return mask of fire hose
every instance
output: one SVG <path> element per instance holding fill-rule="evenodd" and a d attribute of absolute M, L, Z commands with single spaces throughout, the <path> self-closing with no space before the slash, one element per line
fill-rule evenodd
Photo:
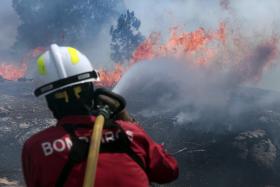
<path fill-rule="evenodd" d="M 93 128 L 90 140 L 89 152 L 88 153 L 86 168 L 85 173 L 83 187 L 92 187 L 95 183 L 96 172 L 101 141 L 102 135 L 102 131 L 106 120 L 114 118 L 115 116 L 125 108 L 126 104 L 124 98 L 119 95 L 107 90 L 103 88 L 100 88 L 95 90 L 94 101 L 95 104 L 99 102 L 99 96 L 103 95 L 113 99 L 119 103 L 118 107 L 114 109 L 107 104 L 105 103 L 99 105 L 95 105 L 96 108 L 95 108 L 98 112 Z"/>

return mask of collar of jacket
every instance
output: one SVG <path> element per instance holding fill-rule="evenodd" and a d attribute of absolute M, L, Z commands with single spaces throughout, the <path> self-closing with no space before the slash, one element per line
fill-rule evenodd
<path fill-rule="evenodd" d="M 93 124 L 96 118 L 95 116 L 81 115 L 76 115 L 74 116 L 66 116 L 58 120 L 58 121 L 57 125 L 60 126 L 66 124 Z"/>

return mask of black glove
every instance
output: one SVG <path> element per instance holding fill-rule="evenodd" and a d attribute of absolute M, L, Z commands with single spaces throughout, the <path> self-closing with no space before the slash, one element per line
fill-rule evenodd
<path fill-rule="evenodd" d="M 108 96 L 103 95 L 99 95 L 98 98 L 98 102 L 100 103 L 97 103 L 102 105 L 106 104 L 113 110 L 117 109 L 119 106 L 119 102 Z M 126 121 L 135 122 L 134 118 L 130 116 L 127 110 L 128 109 L 124 109 L 116 115 L 116 119 L 122 120 Z"/>

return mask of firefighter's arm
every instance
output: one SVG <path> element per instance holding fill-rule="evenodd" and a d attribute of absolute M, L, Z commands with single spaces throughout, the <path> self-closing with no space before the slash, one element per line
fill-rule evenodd
<path fill-rule="evenodd" d="M 155 182 L 161 184 L 171 182 L 177 179 L 178 175 L 178 165 L 176 160 L 164 150 L 163 146 L 156 143 L 151 139 L 149 137 L 149 149 L 147 165 L 148 163 L 148 176 L 151 182 Z"/>
<path fill-rule="evenodd" d="M 133 135 L 132 148 L 141 158 L 145 166 L 147 175 L 148 175 L 150 182 L 155 182 L 161 184 L 170 182 L 175 180 L 178 176 L 178 167 L 177 162 L 174 157 L 170 155 L 164 150 L 163 146 L 158 144 L 150 137 L 148 135 L 144 130 L 139 124 L 123 121 L 117 121 L 121 126 L 125 126 L 133 131 Z"/>

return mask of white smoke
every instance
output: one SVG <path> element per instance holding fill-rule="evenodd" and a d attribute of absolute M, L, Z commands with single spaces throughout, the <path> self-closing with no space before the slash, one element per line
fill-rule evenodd
<path fill-rule="evenodd" d="M 146 0 L 140 1 L 126 0 L 127 7 L 135 11 L 136 15 L 140 18 L 141 22 L 141 29 L 146 35 L 153 31 L 159 31 L 164 33 L 168 33 L 170 27 L 179 26 L 183 28 L 188 31 L 196 29 L 199 27 L 212 28 L 216 28 L 219 23 L 221 19 L 227 17 L 227 12 L 222 10 L 220 6 L 218 1 L 214 0 L 213 1 L 181 0 L 169 1 L 171 0 L 152 0 L 154 1 Z"/>
<path fill-rule="evenodd" d="M 168 58 L 170 59 L 159 59 L 141 62 L 135 65 L 126 73 L 115 87 L 113 91 L 122 95 L 127 99 L 129 109 L 132 105 L 134 109 L 137 108 L 136 116 L 151 117 L 170 115 L 171 114 L 175 124 L 178 125 L 193 123 L 202 118 L 213 115 L 217 116 L 229 114 L 236 117 L 244 112 L 250 111 L 256 106 L 265 106 L 270 105 L 280 98 L 277 93 L 267 94 L 254 103 L 247 104 L 242 102 L 238 95 L 251 98 L 256 96 L 255 90 L 250 88 L 242 90 L 243 82 L 245 76 L 243 72 L 236 74 L 235 69 L 230 71 L 218 68 L 216 72 L 211 69 L 201 68 L 191 63 L 183 62 Z M 217 66 L 214 63 L 213 67 Z"/>
<path fill-rule="evenodd" d="M 10 0 L 3 0 L 1 1 L 0 12 L 0 23 L 1 27 L 0 32 L 0 54 L 6 52 L 4 51 L 8 51 L 15 41 L 16 39 L 17 27 L 19 24 L 19 20 L 15 12 L 12 7 L 12 1 Z"/>
<path fill-rule="evenodd" d="M 200 117 L 202 111 L 207 108 L 221 108 L 226 107 L 229 94 L 234 87 L 227 85 L 227 77 L 221 74 L 212 73 L 205 69 L 199 69 L 190 64 L 184 64 L 179 61 L 172 59 L 159 59 L 157 60 L 142 62 L 132 67 L 128 73 L 124 75 L 122 79 L 114 89 L 114 91 L 124 96 L 130 101 L 132 102 L 127 104 L 136 105 L 139 101 L 143 107 L 139 109 L 139 114 L 148 117 L 167 114 L 176 111 L 180 111 L 176 119 L 178 123 L 182 123 L 185 121 L 190 122 Z M 135 102 L 135 98 L 140 100 Z M 181 117 L 183 113 L 185 117 Z"/>
<path fill-rule="evenodd" d="M 173 26 L 179 26 L 184 28 L 188 31 L 195 29 L 199 27 L 203 27 L 207 29 L 216 28 L 221 21 L 230 21 L 234 28 L 240 28 L 250 33 L 258 31 L 263 33 L 262 34 L 274 32 L 280 32 L 276 30 L 280 25 L 280 19 L 279 12 L 280 2 L 277 0 L 268 0 L 264 1 L 250 0 L 242 1 L 244 0 L 213 0 L 209 1 L 199 0 L 143 0 L 141 1 L 125 0 L 127 7 L 135 11 L 136 15 L 141 19 L 142 25 L 141 29 L 148 34 L 152 31 L 164 31 Z M 151 9 L 153 11 L 147 11 Z"/>
<path fill-rule="evenodd" d="M 199 0 L 176 0 L 172 1 L 168 0 L 143 0 L 141 1 L 125 0 L 127 7 L 135 11 L 135 14 L 141 19 L 141 31 L 148 36 L 152 32 L 161 32 L 165 40 L 169 35 L 170 28 L 179 26 L 184 31 L 190 32 L 200 27 L 202 27 L 207 30 L 215 30 L 221 22 L 227 23 L 226 24 L 228 35 L 237 36 L 242 36 L 241 40 L 246 40 L 247 45 L 258 45 L 258 43 L 263 42 L 272 37 L 279 38 L 280 34 L 280 12 L 279 14 L 280 1 L 276 0 L 259 1 L 255 0 L 213 0 L 209 1 Z M 280 66 L 275 66 L 267 72 L 259 82 L 258 87 L 267 88 L 274 90 L 280 90 L 280 85 L 275 83 L 279 78 L 280 70 Z"/>

